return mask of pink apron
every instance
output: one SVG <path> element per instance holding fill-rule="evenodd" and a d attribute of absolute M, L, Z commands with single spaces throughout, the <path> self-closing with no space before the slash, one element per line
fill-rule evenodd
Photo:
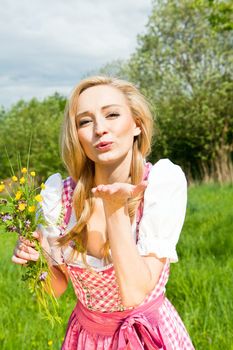
<path fill-rule="evenodd" d="M 77 304 L 73 312 L 69 323 L 65 341 L 61 350 L 66 350 L 77 349 L 77 339 L 68 333 L 72 328 L 73 319 L 77 319 L 82 328 L 87 332 L 91 331 L 92 334 L 112 337 L 111 343 L 109 348 L 113 350 L 122 350 L 126 349 L 131 350 L 141 350 L 145 349 L 156 350 L 172 350 L 172 348 L 165 346 L 158 327 L 160 320 L 160 313 L 158 313 L 158 309 L 162 304 L 165 296 L 161 295 L 156 300 L 129 311 L 128 310 L 120 312 L 106 313 L 89 310 L 79 302 Z M 88 349 L 83 343 L 83 349 Z"/>

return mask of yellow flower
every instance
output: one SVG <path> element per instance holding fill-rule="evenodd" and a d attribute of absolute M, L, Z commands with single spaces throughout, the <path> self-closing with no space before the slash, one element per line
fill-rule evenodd
<path fill-rule="evenodd" d="M 4 188 L 5 190 L 5 185 L 4 184 L 0 184 L 0 192 L 3 192 Z"/>
<path fill-rule="evenodd" d="M 26 178 L 22 177 L 20 179 L 20 184 L 24 184 L 25 183 L 25 179 Z"/>
<path fill-rule="evenodd" d="M 41 195 L 39 194 L 34 197 L 37 202 L 41 202 L 43 199 Z"/>
<path fill-rule="evenodd" d="M 26 204 L 25 203 L 21 203 L 18 205 L 18 209 L 21 211 L 24 211 L 26 207 Z"/>
<path fill-rule="evenodd" d="M 32 206 L 30 206 L 29 205 L 28 210 L 30 213 L 35 212 L 36 208 L 33 204 Z"/>
<path fill-rule="evenodd" d="M 12 176 L 12 180 L 13 182 L 17 182 L 18 180 L 19 179 L 15 176 Z"/>
<path fill-rule="evenodd" d="M 18 200 L 21 198 L 22 194 L 22 192 L 21 191 L 17 191 L 15 195 L 15 199 Z"/>
<path fill-rule="evenodd" d="M 40 189 L 45 189 L 45 187 L 46 187 L 44 183 L 42 183 L 40 187 L 42 188 Z"/>
<path fill-rule="evenodd" d="M 21 171 L 23 174 L 27 173 L 27 167 L 26 169 L 25 167 L 21 169 Z"/>
<path fill-rule="evenodd" d="M 54 341 L 50 340 L 48 342 L 48 346 L 52 346 L 53 342 Z"/>
<path fill-rule="evenodd" d="M 36 174 L 35 171 L 31 171 L 30 174 L 32 177 L 35 177 Z"/>

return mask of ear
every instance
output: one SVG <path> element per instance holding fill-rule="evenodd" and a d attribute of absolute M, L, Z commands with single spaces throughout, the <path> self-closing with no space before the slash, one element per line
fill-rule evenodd
<path fill-rule="evenodd" d="M 134 136 L 138 136 L 141 132 L 141 128 L 138 126 L 136 126 L 134 130 Z"/>

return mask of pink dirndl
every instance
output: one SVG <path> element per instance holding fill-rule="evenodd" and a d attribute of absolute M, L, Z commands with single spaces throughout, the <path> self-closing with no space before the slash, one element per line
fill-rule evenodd
<path fill-rule="evenodd" d="M 64 341 L 62 346 L 62 350 L 141 350 L 194 350 L 193 345 L 183 323 L 174 307 L 164 295 L 165 291 L 165 287 L 169 277 L 169 260 L 167 259 L 158 282 L 153 290 L 148 294 L 144 300 L 139 306 L 126 308 L 122 305 L 114 269 L 113 264 L 108 265 L 103 268 L 94 268 L 95 274 L 88 268 L 67 263 L 68 272 L 78 299 L 77 304 L 70 317 Z M 62 198 L 65 211 L 64 229 L 70 219 L 73 188 L 75 185 L 71 178 L 67 178 L 64 182 L 63 194 Z M 138 238 L 138 225 L 142 216 L 143 206 L 142 200 L 137 213 L 137 226 L 136 243 Z M 144 179 L 146 179 L 152 164 L 147 163 L 145 169 Z"/>

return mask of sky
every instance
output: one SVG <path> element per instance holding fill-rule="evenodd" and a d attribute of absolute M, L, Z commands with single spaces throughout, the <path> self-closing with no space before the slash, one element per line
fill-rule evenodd
<path fill-rule="evenodd" d="M 40 99 L 53 94 L 55 91 L 67 96 L 80 79 L 116 59 L 128 59 L 137 46 L 137 35 L 143 33 L 152 7 L 151 0 L 22 0 L 18 1 L 12 0 L 1 0 L 0 19 L 0 41 L 1 45 L 0 58 L 0 106 L 8 108 L 20 99 L 28 100 L 33 97 Z"/>

